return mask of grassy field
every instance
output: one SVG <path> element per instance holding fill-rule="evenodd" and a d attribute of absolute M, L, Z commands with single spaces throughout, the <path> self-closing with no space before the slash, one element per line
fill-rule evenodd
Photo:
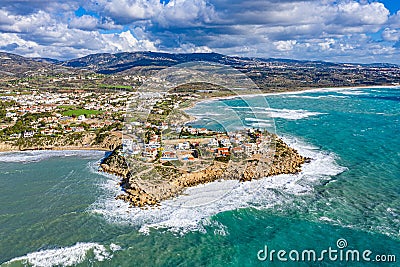
<path fill-rule="evenodd" d="M 69 110 L 75 109 L 76 106 L 74 105 L 61 105 L 56 108 L 58 108 L 62 109 Z"/>
<path fill-rule="evenodd" d="M 103 112 L 101 111 L 95 110 L 79 109 L 75 109 L 73 110 L 68 110 L 63 112 L 63 115 L 66 116 L 75 116 L 86 115 L 84 116 L 91 115 L 95 115 L 100 114 Z"/>

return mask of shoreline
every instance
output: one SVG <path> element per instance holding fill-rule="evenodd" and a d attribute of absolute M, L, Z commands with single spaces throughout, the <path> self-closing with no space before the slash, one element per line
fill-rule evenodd
<path fill-rule="evenodd" d="M 253 161 L 247 166 L 242 173 L 226 164 L 214 163 L 202 171 L 190 173 L 174 169 L 174 172 L 167 173 L 168 179 L 161 178 L 155 186 L 151 181 L 143 182 L 142 178 L 135 175 L 130 168 L 124 157 L 120 155 L 118 150 L 114 150 L 110 156 L 104 159 L 100 164 L 102 171 L 121 177 L 120 184 L 122 188 L 122 193 L 115 198 L 118 200 L 122 200 L 133 206 L 142 208 L 156 206 L 160 205 L 164 201 L 179 196 L 185 189 L 202 184 L 205 184 L 219 180 L 237 180 L 240 182 L 250 181 L 283 174 L 299 174 L 302 170 L 303 164 L 311 162 L 312 159 L 302 155 L 295 149 L 283 141 L 281 137 L 275 134 L 275 143 L 274 158 L 270 161 L 267 169 L 256 167 L 263 162 Z M 221 99 L 230 99 L 238 97 L 252 97 L 274 95 L 302 94 L 309 92 L 320 92 L 364 89 L 365 88 L 400 88 L 400 86 L 367 86 L 363 87 L 320 88 L 272 93 L 254 93 L 203 98 L 191 101 L 187 107 L 180 109 L 184 113 L 198 104 L 204 101 L 215 101 Z M 191 117 L 199 118 L 194 114 L 187 114 Z"/>
<path fill-rule="evenodd" d="M 129 207 L 138 207 L 142 208 L 158 206 L 164 201 L 179 196 L 187 189 L 198 185 L 205 184 L 221 180 L 235 180 L 239 182 L 244 182 L 262 179 L 268 177 L 273 177 L 282 174 L 297 174 L 301 172 L 303 164 L 311 162 L 311 158 L 301 155 L 298 150 L 290 146 L 275 134 L 271 134 L 275 144 L 273 154 L 266 160 L 260 160 L 257 155 L 253 156 L 241 170 L 240 165 L 215 161 L 204 169 L 194 172 L 190 172 L 177 168 L 172 168 L 169 166 L 156 165 L 151 169 L 158 172 L 157 178 L 153 180 L 144 179 L 137 176 L 138 173 L 131 169 L 126 159 L 120 152 L 120 148 L 115 149 L 109 156 L 104 158 L 100 164 L 100 171 L 114 175 L 120 178 L 119 184 L 122 189 L 115 199 L 129 203 Z"/>
<path fill-rule="evenodd" d="M 239 94 L 223 96 L 219 96 L 201 99 L 197 101 L 195 101 L 195 105 L 196 104 L 200 102 L 211 101 L 225 99 L 230 99 L 238 97 L 251 97 L 277 95 L 284 95 L 297 94 L 313 92 L 331 92 L 347 90 L 352 89 L 363 89 L 372 88 L 370 89 L 379 88 L 396 88 L 400 89 L 400 85 L 385 85 L 379 86 L 376 85 L 372 86 L 362 86 L 340 87 L 330 87 L 314 88 L 295 90 L 276 92 L 263 93 L 263 92 L 252 94 Z M 189 108 L 184 108 L 187 109 Z"/>
<path fill-rule="evenodd" d="M 263 96 L 276 95 L 299 94 L 311 92 L 332 92 L 345 90 L 352 89 L 380 88 L 399 88 L 400 90 L 400 85 L 374 85 L 372 86 L 362 86 L 340 87 L 331 87 L 313 88 L 296 90 L 292 90 L 280 92 L 261 93 L 249 94 L 241 94 L 222 96 L 218 96 L 206 98 L 199 99 L 194 101 L 187 107 L 180 109 L 183 111 L 189 116 L 191 117 L 187 123 L 194 121 L 198 119 L 197 117 L 186 113 L 185 111 L 194 107 L 199 103 L 209 101 L 213 101 L 225 99 L 231 99 L 239 97 L 252 97 Z M 24 149 L 22 150 L 17 148 L 7 149 L 3 147 L 11 147 L 4 143 L 0 143 L 0 153 L 7 152 L 12 152 L 35 151 L 46 151 L 79 150 L 106 151 L 110 152 L 114 151 L 109 149 L 98 147 L 81 147 L 69 146 L 55 147 L 40 149 Z"/>
<path fill-rule="evenodd" d="M 0 151 L 0 157 L 8 155 L 17 155 L 27 153 L 32 154 L 33 152 L 37 152 L 41 154 L 49 153 L 53 152 L 57 153 L 66 152 L 73 152 L 78 154 L 80 153 L 85 154 L 93 152 L 94 153 L 100 152 L 102 153 L 113 152 L 108 150 L 90 149 L 77 149 L 71 148 L 69 149 L 47 150 L 27 150 L 7 151 Z M 0 161 L 1 163 L 1 159 Z"/>
<path fill-rule="evenodd" d="M 66 146 L 64 147 L 59 147 L 40 149 L 12 149 L 14 150 L 6 149 L 1 149 L 0 147 L 0 155 L 3 153 L 11 153 L 16 152 L 14 153 L 21 152 L 25 152 L 44 151 L 97 151 L 112 152 L 113 150 L 103 148 L 91 147 L 78 147 L 70 146 Z"/>

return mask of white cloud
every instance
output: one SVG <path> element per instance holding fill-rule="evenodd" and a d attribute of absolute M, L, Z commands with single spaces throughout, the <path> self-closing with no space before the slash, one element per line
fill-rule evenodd
<path fill-rule="evenodd" d="M 296 45 L 297 41 L 295 40 L 289 40 L 287 41 L 280 41 L 274 42 L 274 44 L 279 51 L 288 51 L 293 50 L 294 45 Z"/>
<path fill-rule="evenodd" d="M 163 5 L 157 0 L 99 0 L 95 2 L 101 12 L 113 18 L 120 23 L 129 23 L 133 21 L 140 20 L 150 19 L 159 13 Z"/>
<path fill-rule="evenodd" d="M 382 33 L 382 38 L 386 41 L 399 41 L 400 39 L 400 29 L 395 29 L 385 28 L 385 29 Z"/>
<path fill-rule="evenodd" d="M 28 33 L 33 31 L 36 28 L 40 27 L 44 27 L 48 25 L 55 24 L 56 22 L 49 14 L 43 11 L 39 11 L 35 13 L 24 16 L 20 15 L 14 15 L 4 10 L 1 10 L 0 15 L 6 18 L 0 20 L 0 31 L 21 33 L 24 32 Z"/>
<path fill-rule="evenodd" d="M 180 53 L 209 53 L 213 50 L 206 46 L 198 46 L 193 44 L 185 43 L 186 44 L 182 44 L 179 48 L 175 49 L 175 51 L 173 52 Z"/>
<path fill-rule="evenodd" d="M 395 61 L 399 51 L 399 45 L 393 47 L 393 42 L 399 42 L 400 22 L 400 11 L 389 17 L 389 12 L 381 3 L 369 1 L 345 0 L 280 0 L 254 0 L 250 1 L 228 0 L 171 0 L 166 5 L 157 0 L 57 0 L 49 2 L 15 0 L 0 8 L 0 33 L 7 34 L 8 38 L 1 40 L 1 49 L 17 53 L 28 54 L 55 55 L 59 58 L 73 57 L 89 53 L 149 50 L 155 51 L 192 52 L 214 51 L 228 54 L 265 57 L 288 57 L 300 59 L 321 59 L 333 61 L 350 60 L 367 62 L 380 52 L 380 59 Z M 377 32 L 383 30 L 382 35 L 383 42 L 372 38 L 367 34 Z M 80 7 L 89 12 L 76 16 L 75 11 Z"/>
<path fill-rule="evenodd" d="M 92 16 L 88 15 L 84 15 L 80 17 L 72 17 L 72 19 L 68 22 L 70 28 L 85 30 L 89 31 L 101 29 L 107 29 L 105 30 L 116 29 L 120 29 L 123 27 L 115 24 L 111 19 L 107 18 L 105 18 L 101 20 Z"/>
<path fill-rule="evenodd" d="M 107 46 L 106 50 L 110 50 L 114 52 L 121 52 L 125 51 L 129 52 L 134 51 L 156 51 L 157 49 L 154 43 L 148 40 L 139 40 L 135 37 L 134 37 L 130 31 L 126 31 L 119 34 L 106 34 L 102 35 L 103 42 L 105 42 Z"/>
<path fill-rule="evenodd" d="M 390 13 L 388 9 L 381 3 L 374 2 L 369 4 L 361 4 L 357 2 L 353 1 L 348 1 L 350 2 L 345 2 L 338 5 L 337 21 L 343 25 L 354 26 L 372 26 L 381 25 L 385 23 L 388 19 Z"/>
<path fill-rule="evenodd" d="M 328 50 L 332 49 L 332 45 L 336 44 L 335 43 L 335 40 L 331 38 L 329 39 L 327 39 L 324 41 L 317 44 L 321 47 L 322 50 Z"/>
<path fill-rule="evenodd" d="M 72 29 L 73 28 L 85 30 L 92 30 L 96 29 L 98 24 L 98 20 L 95 18 L 89 15 L 84 15 L 80 17 L 75 17 L 70 20 L 69 25 Z"/>
<path fill-rule="evenodd" d="M 389 25 L 394 28 L 400 28 L 400 9 L 396 14 L 392 15 L 389 19 Z"/>

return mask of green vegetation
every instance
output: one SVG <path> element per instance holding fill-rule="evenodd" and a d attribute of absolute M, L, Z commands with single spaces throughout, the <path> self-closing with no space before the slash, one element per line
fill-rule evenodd
<path fill-rule="evenodd" d="M 71 110 L 76 108 L 76 106 L 74 105 L 59 105 L 61 106 L 57 106 L 57 108 L 67 110 Z"/>
<path fill-rule="evenodd" d="M 102 111 L 96 110 L 79 109 L 76 109 L 72 110 L 67 110 L 63 112 L 62 111 L 62 115 L 67 116 L 72 116 L 74 117 L 82 115 L 97 115 L 102 113 Z"/>
<path fill-rule="evenodd" d="M 6 108 L 13 106 L 15 103 L 15 101 L 9 101 L 7 102 L 0 102 L 0 119 L 1 119 L 5 118 L 6 114 L 7 113 Z"/>
<path fill-rule="evenodd" d="M 100 84 L 99 86 L 100 88 L 113 89 L 132 89 L 132 86 L 128 85 L 130 86 L 126 85 L 112 85 L 104 84 Z"/>
<path fill-rule="evenodd" d="M 108 126 L 106 126 L 96 131 L 95 143 L 98 144 L 103 142 L 105 138 L 109 135 L 108 132 L 114 130 L 121 131 L 123 127 L 123 124 L 119 122 L 115 123 L 114 123 Z"/>
<path fill-rule="evenodd" d="M 230 159 L 230 156 L 217 156 L 219 157 L 215 157 L 215 161 L 223 162 L 224 163 L 228 163 Z"/>
<path fill-rule="evenodd" d="M 17 134 L 26 132 L 27 131 L 31 131 L 34 129 L 32 128 L 31 123 L 36 121 L 40 118 L 47 117 L 51 116 L 51 113 L 47 112 L 42 112 L 44 113 L 30 113 L 26 114 L 18 119 L 15 124 L 11 126 L 0 131 L 0 136 L 4 138 L 5 136 L 9 136 L 13 134 Z"/>

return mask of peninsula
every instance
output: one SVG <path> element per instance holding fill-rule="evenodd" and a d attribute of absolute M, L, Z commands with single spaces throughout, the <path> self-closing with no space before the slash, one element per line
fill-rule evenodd
<path fill-rule="evenodd" d="M 163 200 L 177 196 L 189 187 L 220 180 L 237 180 L 242 182 L 274 175 L 285 174 L 294 174 L 301 171 L 301 165 L 310 159 L 301 156 L 297 151 L 286 144 L 275 134 L 271 133 L 264 129 L 248 128 L 244 130 L 231 132 L 188 126 L 187 122 L 193 119 L 182 110 L 178 109 L 171 115 L 173 107 L 192 105 L 194 100 L 190 93 L 169 93 L 167 97 L 156 101 L 144 122 L 140 122 L 135 114 L 132 125 L 126 120 L 123 144 L 115 149 L 112 153 L 100 163 L 103 171 L 122 177 L 120 184 L 124 192 L 116 197 L 138 207 L 158 205 Z M 217 89 L 213 89 L 211 95 L 222 93 Z M 144 136 L 143 142 L 137 142 L 140 136 Z"/>
<path fill-rule="evenodd" d="M 274 134 L 262 129 L 247 129 L 239 135 L 213 129 L 186 127 L 185 123 L 193 118 L 183 112 L 184 108 L 194 104 L 196 99 L 229 96 L 228 91 L 189 86 L 179 93 L 174 101 L 182 101 L 179 116 L 173 123 L 165 122 L 157 114 L 169 113 L 169 104 L 163 100 L 152 109 L 153 114 L 148 126 L 139 125 L 147 136 L 139 150 L 134 143 L 124 142 L 123 133 L 126 122 L 126 102 L 134 96 L 143 82 L 156 72 L 177 64 L 194 61 L 208 61 L 224 64 L 244 73 L 254 81 L 262 93 L 269 93 L 327 87 L 400 85 L 400 70 L 396 64 L 373 64 L 367 65 L 273 59 L 259 59 L 232 57 L 214 53 L 178 54 L 139 52 L 137 53 L 99 54 L 63 61 L 27 58 L 7 53 L 0 53 L 0 151 L 83 149 L 113 151 L 101 164 L 102 171 L 119 175 L 124 193 L 117 197 L 129 202 L 134 206 L 156 205 L 161 201 L 178 195 L 187 187 L 223 179 L 246 181 L 272 175 L 300 172 L 302 163 L 308 160 L 286 144 Z M 134 162 L 141 162 L 138 171 L 132 172 Z M 178 134 L 167 138 L 169 129 Z M 142 179 L 153 175 L 158 179 Z M 207 160 L 203 160 L 199 155 L 206 156 Z"/>

